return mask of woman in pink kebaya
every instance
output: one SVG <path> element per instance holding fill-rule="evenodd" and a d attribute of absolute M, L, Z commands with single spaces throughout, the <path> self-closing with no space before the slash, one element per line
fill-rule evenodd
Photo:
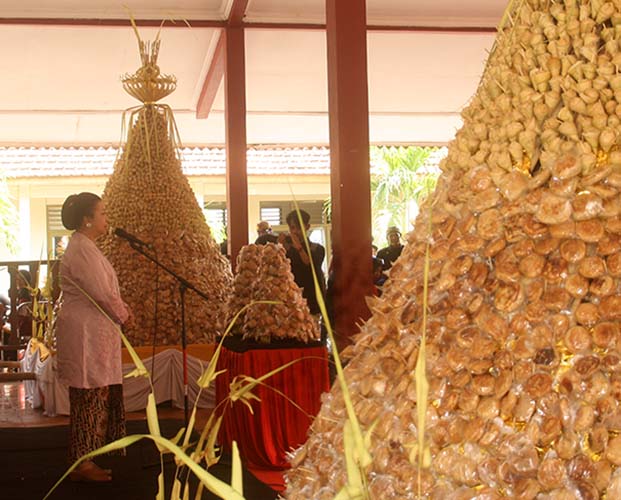
<path fill-rule="evenodd" d="M 62 223 L 68 229 L 74 231 L 61 261 L 62 302 L 57 321 L 57 356 L 60 381 L 69 386 L 70 404 L 70 429 L 69 460 L 71 464 L 83 455 L 125 435 L 125 421 L 123 400 L 120 326 L 129 320 L 131 312 L 121 297 L 116 274 L 112 266 L 96 245 L 96 239 L 107 232 L 108 227 L 104 206 L 99 196 L 89 193 L 68 196 L 62 207 Z M 71 480 L 104 482 L 112 480 L 111 471 L 100 467 L 90 460 L 80 464 L 71 474 Z"/>

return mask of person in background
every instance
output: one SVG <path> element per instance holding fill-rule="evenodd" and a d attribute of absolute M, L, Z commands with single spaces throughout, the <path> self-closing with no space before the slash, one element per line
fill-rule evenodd
<path fill-rule="evenodd" d="M 230 259 L 230 257 L 228 253 L 228 230 L 225 226 L 223 230 L 224 234 L 224 238 L 222 242 L 219 245 L 220 250 L 221 254 L 225 256 Z"/>
<path fill-rule="evenodd" d="M 4 325 L 8 320 L 8 316 L 10 305 L 10 301 L 8 297 L 2 294 L 0 294 L 0 326 Z"/>
<path fill-rule="evenodd" d="M 268 243 L 278 243 L 278 237 L 272 233 L 272 229 L 270 225 L 267 221 L 260 221 L 257 225 L 257 233 L 258 237 L 255 241 L 255 244 L 260 245 L 264 245 Z"/>
<path fill-rule="evenodd" d="M 289 229 L 289 235 L 282 232 L 279 236 L 279 243 L 288 246 L 287 252 L 295 282 L 302 290 L 302 295 L 307 301 L 310 312 L 318 321 L 320 316 L 320 309 L 316 294 L 311 262 L 312 261 L 323 299 L 325 299 L 325 280 L 322 265 L 325 255 L 325 250 L 323 246 L 308 240 L 308 245 L 310 249 L 310 255 L 308 254 L 302 230 L 300 226 L 297 211 L 291 211 L 286 218 Z M 307 236 L 310 228 L 310 216 L 305 210 L 299 210 Z M 290 243 L 286 241 L 290 238 Z"/>
<path fill-rule="evenodd" d="M 375 244 L 372 244 L 372 256 L 375 258 L 377 256 L 378 248 Z"/>
<path fill-rule="evenodd" d="M 387 229 L 386 237 L 389 244 L 388 246 L 378 251 L 376 257 L 382 260 L 384 265 L 384 271 L 389 270 L 401 254 L 404 247 L 401 243 L 401 234 L 398 228 L 394 226 L 392 226 Z"/>
<path fill-rule="evenodd" d="M 382 291 L 382 287 L 387 278 L 383 271 L 383 267 L 384 265 L 381 259 L 374 257 L 373 260 L 373 277 L 376 295 L 381 296 Z"/>
<path fill-rule="evenodd" d="M 32 276 L 29 270 L 22 269 L 18 269 L 16 276 L 16 284 L 18 291 L 18 297 L 17 295 L 18 304 L 20 303 L 27 302 L 31 300 L 31 290 L 33 286 L 32 280 Z"/>
<path fill-rule="evenodd" d="M 68 196 L 63 205 L 61 215 L 63 226 L 74 231 L 62 259 L 60 269 L 63 298 L 57 318 L 57 362 L 60 381 L 69 386 L 70 412 L 69 448 L 68 459 L 71 464 L 84 455 L 124 436 L 126 432 L 123 402 L 120 325 L 131 320 L 131 312 L 121 297 L 117 277 L 113 267 L 96 245 L 95 240 L 107 232 L 108 226 L 103 203 L 99 197 L 91 192 Z M 90 460 L 86 460 L 70 473 L 70 479 L 76 481 L 101 482 L 112 481 L 111 471 L 103 469 Z"/>
<path fill-rule="evenodd" d="M 16 274 L 17 298 L 17 324 L 16 324 L 19 343 L 26 342 L 32 337 L 33 307 L 33 282 L 31 273 L 27 270 L 23 269 L 18 269 Z"/>
<path fill-rule="evenodd" d="M 10 338 L 10 325 L 8 322 L 8 313 L 10 304 L 10 300 L 4 295 L 0 294 L 0 343 L 3 345 L 8 345 Z M 5 359 L 3 355 L 2 359 Z"/>
<path fill-rule="evenodd" d="M 56 237 L 54 238 L 55 242 L 55 258 L 57 259 L 61 258 L 65 251 L 68 241 L 68 237 L 65 235 L 61 237 Z"/>

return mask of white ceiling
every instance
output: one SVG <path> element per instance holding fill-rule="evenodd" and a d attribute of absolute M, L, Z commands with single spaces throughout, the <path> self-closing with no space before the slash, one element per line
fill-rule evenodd
<path fill-rule="evenodd" d="M 220 21 L 228 16 L 232 0 L 124 0 L 119 3 L 101 0 L 0 0 L 0 11 L 5 19 L 0 25 L 2 91 L 0 95 L 0 145 L 116 145 L 120 139 L 122 110 L 138 104 L 122 90 L 120 75 L 137 70 L 139 59 L 135 35 L 130 27 L 56 24 L 48 19 L 127 19 L 126 4 L 136 19 L 182 18 L 187 20 Z M 459 124 L 459 112 L 475 90 L 494 36 L 486 32 L 398 30 L 369 30 L 368 35 L 368 71 L 371 142 L 379 143 L 443 143 L 450 140 Z M 254 27 L 246 29 L 246 54 L 248 143 L 328 144 L 326 46 L 325 31 L 318 29 L 280 29 Z M 215 46 L 219 29 L 212 27 L 188 27 L 178 22 L 178 27 L 163 27 L 160 36 L 162 40 L 159 63 L 162 72 L 177 76 L 178 89 L 163 101 L 173 107 L 183 141 L 189 145 L 224 143 L 223 95 L 220 87 L 208 119 L 196 120 L 196 106 Z M 367 0 L 368 25 L 480 27 L 496 26 L 505 5 L 502 0 L 472 0 L 463 3 L 450 0 Z M 250 0 L 244 21 L 252 23 L 323 23 L 325 19 L 325 0 Z M 47 18 L 37 24 L 7 24 L 6 18 Z M 139 28 L 144 40 L 156 38 L 157 28 Z"/>

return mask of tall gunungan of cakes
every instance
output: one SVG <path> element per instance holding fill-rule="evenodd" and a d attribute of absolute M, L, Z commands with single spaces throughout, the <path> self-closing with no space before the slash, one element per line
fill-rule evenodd
<path fill-rule="evenodd" d="M 185 317 L 188 342 L 210 342 L 222 328 L 223 311 L 231 291 L 232 276 L 228 262 L 220 252 L 187 179 L 182 172 L 175 123 L 171 108 L 155 102 L 171 93 L 176 88 L 176 78 L 161 74 L 157 62 L 159 39 L 152 44 L 139 41 L 142 66 L 135 74 L 123 76 L 123 86 L 128 93 L 142 102 L 142 106 L 130 109 L 127 140 L 114 166 L 114 171 L 105 188 L 103 197 L 110 226 L 121 228 L 152 244 L 153 250 L 147 250 L 166 266 L 190 282 L 210 298 L 207 302 L 189 289 L 185 294 Z M 133 345 L 152 344 L 155 329 L 155 340 L 158 345 L 180 343 L 181 308 L 179 288 L 176 280 L 130 248 L 125 240 L 107 234 L 100 243 L 102 250 L 116 269 L 122 294 L 133 312 L 135 319 L 132 326 L 124 332 Z"/>
<path fill-rule="evenodd" d="M 345 373 L 363 434 L 368 436 L 372 463 L 363 470 L 370 499 L 409 499 L 419 497 L 438 499 L 621 499 L 621 149 L 621 1 L 527 0 L 510 3 L 479 88 L 463 115 L 464 125 L 450 145 L 436 192 L 426 201 L 402 255 L 392 269 L 382 297 L 372 303 L 373 315 L 356 338 Z M 346 484 L 347 473 L 343 450 L 343 424 L 346 415 L 340 387 L 336 383 L 313 424 L 309 440 L 294 455 L 286 492 L 287 499 L 332 499 Z M 417 399 L 414 374 L 421 339 L 425 250 L 430 244 L 427 345 L 428 392 L 425 431 L 431 464 L 419 471 L 417 464 Z"/>

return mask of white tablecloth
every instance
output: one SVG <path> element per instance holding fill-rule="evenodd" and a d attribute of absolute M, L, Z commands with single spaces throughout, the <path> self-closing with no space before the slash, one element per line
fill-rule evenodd
<path fill-rule="evenodd" d="M 68 388 L 58 381 L 56 371 L 56 357 L 48 356 L 44 361 L 40 361 L 38 348 L 33 354 L 28 347 L 22 361 L 22 370 L 37 373 L 37 381 L 25 381 L 26 398 L 34 408 L 44 407 L 44 414 L 48 416 L 69 415 L 69 401 Z M 168 349 L 157 353 L 155 357 L 142 360 L 146 368 L 151 372 L 154 359 L 153 376 L 154 393 L 157 404 L 170 400 L 176 408 L 184 408 L 183 375 L 183 353 L 175 349 Z M 124 378 L 123 386 L 125 410 L 129 412 L 145 409 L 150 387 L 148 381 L 145 377 Z M 208 364 L 204 360 L 188 356 L 188 397 L 191 410 L 198 393 L 197 380 Z M 215 385 L 201 392 L 198 408 L 215 408 Z M 123 364 L 124 375 L 134 370 L 134 364 Z"/>

